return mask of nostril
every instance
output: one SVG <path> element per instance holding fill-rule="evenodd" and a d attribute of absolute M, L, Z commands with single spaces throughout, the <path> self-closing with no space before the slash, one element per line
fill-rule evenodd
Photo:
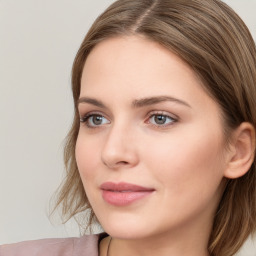
<path fill-rule="evenodd" d="M 125 161 L 121 161 L 116 164 L 126 165 L 129 163 Z"/>

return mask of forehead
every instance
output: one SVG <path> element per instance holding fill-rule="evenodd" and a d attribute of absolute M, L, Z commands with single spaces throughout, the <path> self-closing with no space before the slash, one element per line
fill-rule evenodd
<path fill-rule="evenodd" d="M 183 80 L 186 79 L 190 81 L 191 77 L 200 84 L 200 80 L 190 66 L 183 61 L 176 55 L 159 44 L 139 36 L 125 36 L 121 37 L 109 38 L 96 45 L 89 55 L 85 63 L 81 80 L 82 84 L 82 90 L 95 88 L 98 85 L 104 80 L 112 84 L 136 84 L 138 86 L 146 84 L 149 86 L 153 83 L 156 88 L 161 89 L 161 82 L 170 78 L 175 82 L 175 79 L 177 79 L 176 83 L 179 84 L 180 79 L 176 74 L 182 71 Z"/>
<path fill-rule="evenodd" d="M 183 61 L 176 55 L 158 43 L 150 40 L 139 35 L 137 36 L 124 36 L 109 38 L 104 40 L 95 46 L 87 58 L 85 65 L 85 69 L 88 65 L 88 63 L 97 62 L 98 68 L 109 68 L 108 64 L 112 64 L 111 69 L 113 71 L 117 64 L 119 67 L 121 63 L 123 67 L 131 68 L 130 64 L 132 63 L 134 67 L 139 65 L 143 62 L 144 66 L 140 66 L 139 70 L 136 69 L 132 70 L 136 73 L 141 72 L 146 69 L 150 66 L 154 65 L 157 69 L 163 68 L 167 62 L 173 62 L 178 63 L 183 66 L 186 71 L 192 71 L 188 64 Z"/>

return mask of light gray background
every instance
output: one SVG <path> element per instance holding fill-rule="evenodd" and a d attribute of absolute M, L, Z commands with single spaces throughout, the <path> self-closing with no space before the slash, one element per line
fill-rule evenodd
<path fill-rule="evenodd" d="M 63 173 L 62 152 L 63 140 L 70 126 L 73 112 L 70 84 L 70 72 L 74 56 L 86 32 L 93 21 L 113 0 L 0 0 L 0 244 L 32 239 L 36 239 L 48 237 L 56 237 L 79 236 L 77 226 L 72 221 L 65 225 L 52 225 L 49 221 L 47 215 L 50 197 L 60 183 Z M 256 39 L 256 20 L 255 16 L 256 0 L 226 0 L 240 15 L 245 21 Z M 239 256 L 256 256 L 256 248 L 249 241 Z M 55 217 L 57 223 L 61 222 Z"/>

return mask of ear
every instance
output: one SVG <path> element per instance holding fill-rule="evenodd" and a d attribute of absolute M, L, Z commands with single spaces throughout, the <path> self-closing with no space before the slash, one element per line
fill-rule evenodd
<path fill-rule="evenodd" d="M 224 173 L 224 177 L 231 179 L 239 178 L 240 177 L 247 173 L 251 166 L 254 160 L 255 154 L 255 129 L 251 124 L 247 122 L 243 122 L 233 133 L 231 140 L 230 147 L 228 165 Z"/>

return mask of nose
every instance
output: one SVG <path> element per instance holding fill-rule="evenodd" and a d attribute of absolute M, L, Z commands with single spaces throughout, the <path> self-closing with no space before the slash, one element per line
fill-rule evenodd
<path fill-rule="evenodd" d="M 137 165 L 139 160 L 138 155 L 137 148 L 136 137 L 132 129 L 122 128 L 121 126 L 117 127 L 112 127 L 106 136 L 106 138 L 101 154 L 101 159 L 104 165 L 111 169 L 128 168 L 133 167 Z"/>

